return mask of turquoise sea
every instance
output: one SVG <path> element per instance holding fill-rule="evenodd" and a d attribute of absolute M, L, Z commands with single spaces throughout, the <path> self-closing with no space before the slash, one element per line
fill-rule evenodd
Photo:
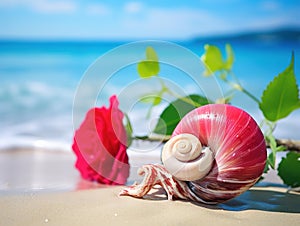
<path fill-rule="evenodd" d="M 107 68 L 113 67 L 116 62 L 122 64 L 124 59 L 128 59 L 134 55 L 142 60 L 145 56 L 142 48 L 133 49 L 115 54 L 104 62 L 106 54 L 113 53 L 115 49 L 130 42 L 54 41 L 0 41 L 0 149 L 20 146 L 58 148 L 69 150 L 71 145 L 74 128 L 78 127 L 78 122 L 73 123 L 74 103 L 80 119 L 87 108 L 93 105 L 101 106 L 107 105 L 109 96 L 117 94 L 120 100 L 122 110 L 126 111 L 133 123 L 135 132 L 141 135 L 149 132 L 155 123 L 157 116 L 170 99 L 166 98 L 165 105 L 154 109 L 152 118 L 148 119 L 144 118 L 150 105 L 138 103 L 138 96 L 152 93 L 159 90 L 159 82 L 150 80 L 140 80 L 136 70 L 136 61 L 129 64 L 125 61 L 123 67 L 118 67 L 112 74 L 105 75 Z M 224 40 L 175 42 L 176 45 L 198 58 L 204 53 L 204 43 L 217 44 L 225 53 L 225 43 L 229 42 L 232 46 L 235 54 L 235 62 L 233 70 L 245 88 L 255 95 L 260 98 L 263 90 L 272 79 L 287 67 L 290 61 L 292 50 L 295 54 L 295 71 L 298 83 L 300 82 L 300 40 Z M 200 92 L 192 79 L 174 65 L 162 63 L 160 73 L 165 80 L 166 84 L 187 94 Z M 276 135 L 285 138 L 300 139 L 300 109 L 280 122 L 276 131 Z M 237 92 L 232 103 L 247 110 L 259 122 L 261 118 L 257 105 L 246 96 Z M 193 64 L 189 64 L 189 59 L 173 51 L 167 51 L 162 52 L 158 51 L 159 56 L 175 59 L 182 62 L 203 80 L 201 68 L 193 68 Z M 86 73 L 91 73 L 91 66 L 102 60 L 103 67 L 97 67 L 96 75 L 82 86 Z M 226 85 L 221 82 L 217 82 L 218 87 L 227 90 Z M 131 94 L 133 99 L 128 103 Z M 100 86 L 98 81 L 103 81 Z M 76 95 L 80 89 L 80 95 Z"/>

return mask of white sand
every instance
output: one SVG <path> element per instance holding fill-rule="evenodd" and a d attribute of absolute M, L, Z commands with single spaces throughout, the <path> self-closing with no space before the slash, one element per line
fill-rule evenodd
<path fill-rule="evenodd" d="M 0 152 L 0 225 L 65 225 L 152 225 L 246 225 L 292 225 L 298 225 L 300 221 L 300 194 L 286 193 L 286 188 L 274 187 L 256 187 L 229 202 L 216 206 L 209 206 L 183 201 L 167 201 L 164 196 L 152 194 L 143 199 L 137 199 L 130 197 L 118 197 L 121 187 L 115 186 L 101 186 L 82 180 L 73 166 L 75 159 L 71 153 L 55 152 L 43 152 L 36 150 L 10 150 L 10 152 Z"/>

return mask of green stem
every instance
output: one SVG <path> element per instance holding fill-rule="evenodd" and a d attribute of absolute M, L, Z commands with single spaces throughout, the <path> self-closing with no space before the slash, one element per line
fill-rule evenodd
<path fill-rule="evenodd" d="M 174 92 L 168 88 L 165 84 L 162 79 L 159 79 L 160 82 L 162 86 L 162 91 L 167 93 L 174 97 L 183 101 L 187 103 L 196 107 L 200 107 L 201 105 L 195 102 L 191 99 L 186 97 L 183 97 Z"/>
<path fill-rule="evenodd" d="M 242 87 L 241 86 L 242 89 L 240 90 L 244 93 L 259 105 L 260 103 L 259 99 L 257 98 L 248 91 Z"/>
<path fill-rule="evenodd" d="M 170 139 L 170 136 L 165 136 L 165 135 L 154 137 L 150 137 L 147 135 L 143 136 L 133 136 L 132 139 L 135 140 L 139 140 L 153 142 L 159 142 L 157 141 L 165 143 L 166 142 Z"/>
<path fill-rule="evenodd" d="M 259 99 L 257 98 L 243 87 L 238 79 L 232 71 L 228 72 L 227 70 L 228 75 L 229 73 L 235 81 L 236 82 L 232 82 L 226 79 L 226 78 L 222 80 L 226 82 L 232 87 L 236 90 L 240 91 L 247 95 L 249 97 L 259 105 L 260 103 Z"/>
<path fill-rule="evenodd" d="M 195 102 L 191 99 L 187 97 L 183 97 L 175 93 L 170 90 L 168 90 L 168 93 L 176 98 L 181 100 L 189 104 L 194 106 L 195 107 L 200 107 L 201 105 Z"/>
<path fill-rule="evenodd" d="M 232 71 L 230 71 L 226 73 L 230 74 L 235 82 L 235 83 L 230 82 L 233 84 L 234 85 L 230 85 L 235 89 L 238 90 L 245 94 L 249 97 L 259 105 L 260 103 L 259 99 L 257 99 L 254 95 L 244 88 L 238 79 Z M 225 80 L 228 82 L 229 82 L 227 79 Z"/>
<path fill-rule="evenodd" d="M 279 139 L 278 139 L 276 139 L 276 142 L 278 146 L 281 145 L 285 147 L 286 147 L 285 151 L 295 151 L 299 153 L 300 153 L 300 141 L 298 140 Z M 131 139 L 136 140 L 140 140 L 152 142 L 160 141 L 162 142 L 166 142 L 168 141 L 170 137 L 169 136 L 165 136 L 165 138 L 163 139 L 155 137 L 150 137 L 146 135 L 144 136 L 135 136 L 131 137 Z M 270 144 L 266 141 L 268 149 L 270 146 Z"/>

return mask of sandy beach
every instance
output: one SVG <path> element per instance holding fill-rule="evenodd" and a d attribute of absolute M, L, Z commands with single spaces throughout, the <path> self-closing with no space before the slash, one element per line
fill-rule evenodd
<path fill-rule="evenodd" d="M 297 225 L 300 221 L 300 195 L 292 192 L 287 193 L 287 189 L 276 183 L 278 179 L 274 175 L 269 175 L 263 184 L 255 187 L 238 197 L 225 203 L 215 206 L 199 204 L 180 200 L 174 201 L 167 201 L 161 190 L 155 191 L 143 199 L 119 196 L 122 186 L 103 186 L 82 180 L 73 166 L 75 158 L 72 153 L 57 151 L 47 151 L 36 149 L 14 149 L 0 152 L 0 225 L 135 225 L 258 225 Z M 136 175 L 132 172 L 130 180 L 135 179 Z M 137 163 L 132 171 L 137 169 Z"/>

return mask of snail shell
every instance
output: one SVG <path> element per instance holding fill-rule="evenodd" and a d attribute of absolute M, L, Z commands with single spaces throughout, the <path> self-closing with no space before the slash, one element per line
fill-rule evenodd
<path fill-rule="evenodd" d="M 216 203 L 225 201 L 234 197 L 249 189 L 258 180 L 262 174 L 264 169 L 267 155 L 264 137 L 259 127 L 253 118 L 249 114 L 242 110 L 233 106 L 224 104 L 209 104 L 196 109 L 188 113 L 179 123 L 173 132 L 172 137 L 166 144 L 163 149 L 162 160 L 164 167 L 178 180 L 186 182 L 191 192 L 202 200 L 207 203 Z"/>
<path fill-rule="evenodd" d="M 166 169 L 177 179 L 185 181 L 191 181 L 199 179 L 205 176 L 211 169 L 213 162 L 214 157 L 212 152 L 209 147 L 203 148 L 197 137 L 191 134 L 186 133 L 175 136 L 168 142 L 165 145 L 162 152 L 162 161 Z"/>

